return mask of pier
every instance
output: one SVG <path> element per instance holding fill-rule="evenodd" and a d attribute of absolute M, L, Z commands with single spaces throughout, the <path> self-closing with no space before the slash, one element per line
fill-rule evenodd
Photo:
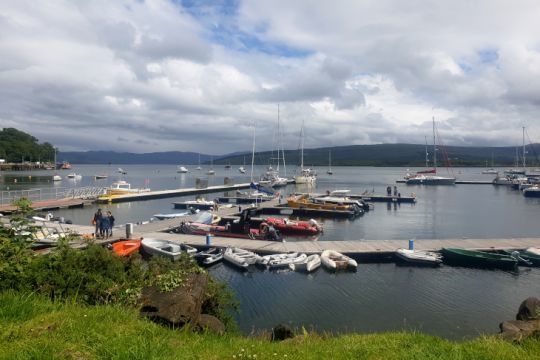
<path fill-rule="evenodd" d="M 456 180 L 455 183 L 456 185 L 460 184 L 471 185 L 493 185 L 493 184 L 492 180 Z M 396 180 L 396 183 L 406 183 L 406 180 Z M 429 186 L 431 185 L 426 185 Z"/>
<path fill-rule="evenodd" d="M 48 211 L 69 208 L 79 208 L 93 203 L 93 201 L 84 199 L 72 198 L 68 198 L 64 199 L 54 199 L 41 201 L 37 201 L 32 203 L 32 209 L 39 211 Z M 0 213 L 8 214 L 13 212 L 17 210 L 17 206 L 9 204 L 5 204 L 0 206 Z"/>

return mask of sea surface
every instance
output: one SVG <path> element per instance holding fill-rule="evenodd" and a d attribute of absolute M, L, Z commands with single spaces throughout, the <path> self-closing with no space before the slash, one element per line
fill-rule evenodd
<path fill-rule="evenodd" d="M 246 333 L 272 327 L 279 323 L 332 333 L 416 330 L 453 339 L 497 332 L 499 322 L 514 318 L 521 301 L 530 296 L 540 297 L 540 269 L 522 269 L 516 273 L 443 266 L 437 269 L 404 267 L 390 263 L 360 264 L 357 271 L 333 274 L 321 269 L 311 275 L 289 272 L 273 272 L 256 269 L 243 273 L 223 263 L 211 269 L 213 275 L 229 284 L 241 304 L 236 318 L 242 331 Z M 388 186 L 396 185 L 403 196 L 413 193 L 419 198 L 416 204 L 395 204 L 375 203 L 373 210 L 354 220 L 317 219 L 325 228 L 320 240 L 431 239 L 460 238 L 509 238 L 539 237 L 540 199 L 525 198 L 516 190 L 491 185 L 411 186 L 394 183 L 406 174 L 406 168 L 352 167 L 334 167 L 332 176 L 326 174 L 326 168 L 320 167 L 316 189 L 308 189 L 291 185 L 281 190 L 285 194 L 297 191 L 323 192 L 327 190 L 350 189 L 352 193 L 374 192 L 382 195 Z M 44 189 L 42 193 L 76 187 L 103 187 L 120 178 L 115 169 L 121 167 L 128 172 L 122 178 L 136 187 L 148 186 L 153 190 L 193 187 L 197 178 L 208 179 L 209 186 L 223 184 L 225 176 L 231 178 L 237 183 L 250 182 L 250 170 L 243 176 L 234 165 L 230 171 L 215 165 L 216 176 L 205 176 L 207 166 L 200 172 L 194 170 L 187 174 L 177 174 L 175 165 L 120 165 L 112 166 L 80 165 L 69 171 L 56 171 L 65 178 L 70 171 L 83 175 L 79 181 L 65 179 L 57 184 L 51 181 L 52 171 L 17 172 L 1 173 L 0 190 Z M 119 224 L 151 220 L 153 214 L 175 212 L 171 202 L 194 199 L 190 196 L 99 206 L 113 212 Z M 88 225 L 97 206 L 81 209 L 65 209 L 53 213 L 77 223 Z M 460 180 L 491 180 L 495 175 L 483 175 L 480 168 L 453 168 L 453 174 Z M 109 173 L 107 180 L 93 180 L 93 174 Z M 258 166 L 253 170 L 257 177 L 263 172 L 264 167 Z M 206 198 L 213 199 L 223 194 L 205 194 Z"/>

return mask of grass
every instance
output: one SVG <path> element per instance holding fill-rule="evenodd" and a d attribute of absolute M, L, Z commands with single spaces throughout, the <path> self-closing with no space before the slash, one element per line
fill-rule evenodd
<path fill-rule="evenodd" d="M 364 335 L 324 336 L 308 334 L 280 343 L 271 343 L 265 340 L 232 335 L 220 336 L 209 334 L 194 334 L 189 331 L 162 327 L 139 317 L 136 310 L 112 305 L 88 306 L 71 303 L 52 302 L 42 297 L 11 292 L 0 294 L 0 359 L 248 359 L 471 359 L 540 359 L 540 340 L 529 340 L 520 345 L 509 343 L 493 337 L 485 337 L 463 342 L 452 342 L 437 337 L 414 333 L 389 333 Z"/>

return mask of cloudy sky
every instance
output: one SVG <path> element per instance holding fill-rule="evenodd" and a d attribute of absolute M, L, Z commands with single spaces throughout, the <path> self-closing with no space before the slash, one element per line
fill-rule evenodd
<path fill-rule="evenodd" d="M 251 149 L 252 127 L 256 122 L 257 150 L 270 149 L 275 142 L 278 103 L 285 148 L 298 149 L 300 126 L 305 123 L 305 147 L 402 142 L 423 144 L 425 136 L 431 136 L 431 117 L 435 115 L 440 133 L 446 144 L 483 145 L 505 145 L 522 144 L 521 126 L 526 126 L 530 140 L 540 143 L 540 1 L 481 0 L 473 1 L 370 0 L 298 1 L 283 0 L 221 1 L 114 0 L 68 1 L 0 0 L 0 127 L 16 127 L 65 150 L 110 150 L 140 152 L 175 150 L 218 154 Z"/>

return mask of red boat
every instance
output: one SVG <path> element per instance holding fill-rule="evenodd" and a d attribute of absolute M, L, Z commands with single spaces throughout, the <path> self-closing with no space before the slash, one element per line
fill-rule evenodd
<path fill-rule="evenodd" d="M 279 234 L 275 230 L 271 230 L 267 223 L 262 223 L 258 229 L 251 229 L 241 232 L 233 232 L 230 227 L 226 226 L 189 222 L 181 224 L 180 229 L 181 232 L 186 234 L 201 235 L 205 235 L 209 234 L 220 237 L 227 237 L 262 240 L 282 240 Z"/>
<path fill-rule="evenodd" d="M 318 224 L 315 220 L 305 221 L 294 221 L 282 218 L 268 218 L 264 220 L 268 225 L 273 227 L 279 231 L 284 234 L 309 235 L 315 235 L 323 231 L 322 226 Z"/>
<path fill-rule="evenodd" d="M 126 240 L 124 241 L 119 241 L 113 244 L 112 245 L 112 249 L 114 253 L 120 256 L 128 256 L 139 251 L 139 249 L 141 246 L 141 241 L 139 240 Z"/>

